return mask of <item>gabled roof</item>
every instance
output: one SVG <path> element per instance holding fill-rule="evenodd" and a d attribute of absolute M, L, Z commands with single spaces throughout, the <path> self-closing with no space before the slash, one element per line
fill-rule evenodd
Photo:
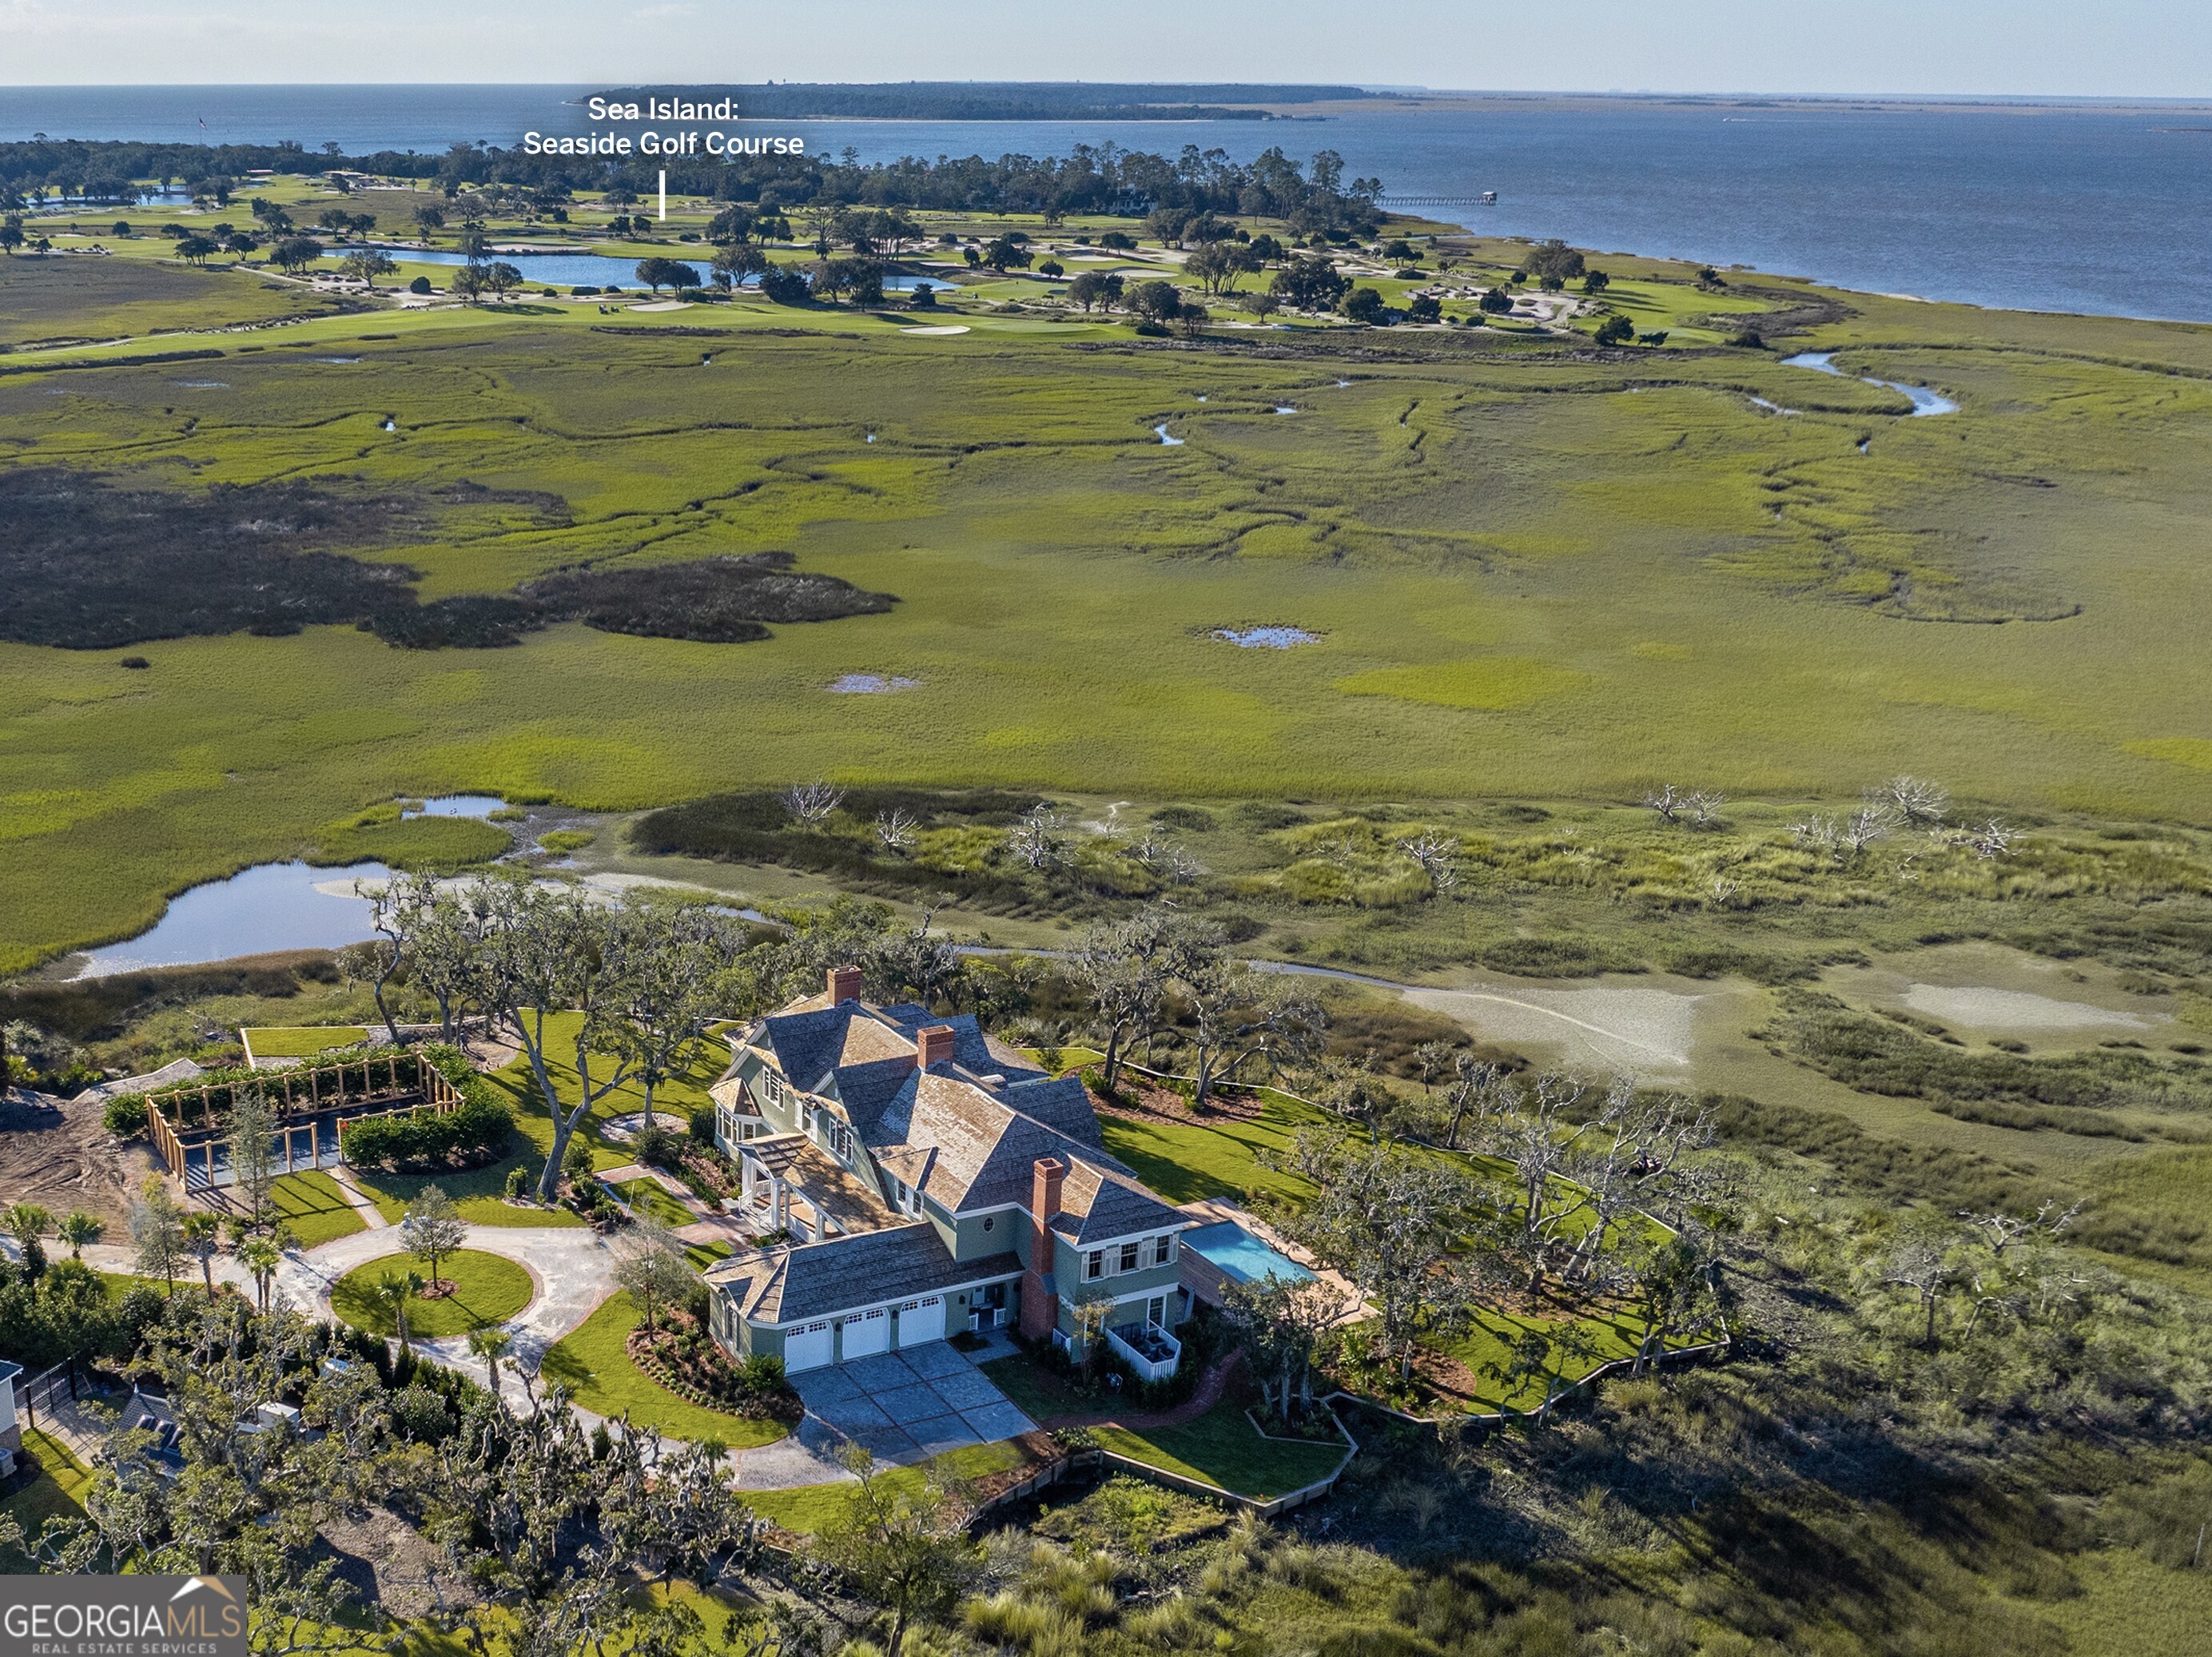
<path fill-rule="evenodd" d="M 756 1251 L 718 1263 L 705 1274 L 708 1284 L 732 1295 L 741 1316 L 755 1322 L 787 1325 L 1020 1273 L 1019 1258 L 1010 1252 L 963 1262 L 955 1260 L 931 1224 L 915 1224 L 793 1247 Z"/>
<path fill-rule="evenodd" d="M 1068 1165 L 1060 1215 L 1045 1217 L 1060 1234 L 1080 1243 L 1184 1224 L 1183 1215 L 1146 1190 L 1132 1171 L 1109 1153 L 1087 1091 L 1079 1077 L 1052 1077 L 1021 1055 L 988 1037 L 969 1014 L 941 1017 L 916 1004 L 877 1006 L 855 999 L 832 1003 L 826 991 L 764 1018 L 746 1040 L 767 1050 L 793 1084 L 835 1100 L 877 1164 L 956 1215 L 1032 1203 L 1035 1162 L 1049 1155 Z M 953 1030 L 952 1056 L 924 1071 L 916 1069 L 919 1030 L 941 1023 Z"/>
<path fill-rule="evenodd" d="M 796 1002 L 763 1020 L 756 1043 L 767 1048 L 788 1081 L 812 1092 L 832 1070 L 902 1058 L 911 1065 L 917 1047 L 916 1033 L 923 1028 L 945 1024 L 954 1032 L 953 1063 L 981 1077 L 995 1074 L 1007 1080 L 1040 1078 L 1044 1073 L 1018 1052 L 984 1034 L 973 1014 L 938 1015 L 915 1003 L 881 1007 L 855 1000 L 830 1004 L 826 993 Z"/>

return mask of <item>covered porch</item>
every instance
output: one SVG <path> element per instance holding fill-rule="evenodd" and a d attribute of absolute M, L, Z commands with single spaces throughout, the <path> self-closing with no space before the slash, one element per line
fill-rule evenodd
<path fill-rule="evenodd" d="M 787 1231 L 795 1240 L 811 1243 L 836 1236 L 875 1231 L 897 1222 L 860 1183 L 802 1134 L 784 1134 L 744 1142 L 736 1148 L 741 1173 L 738 1213 L 764 1236 Z"/>

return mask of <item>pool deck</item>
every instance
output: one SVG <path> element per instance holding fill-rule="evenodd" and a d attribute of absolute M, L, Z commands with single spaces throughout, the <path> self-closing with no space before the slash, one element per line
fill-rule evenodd
<path fill-rule="evenodd" d="M 1243 1206 L 1224 1198 L 1206 1198 L 1180 1205 L 1179 1212 L 1201 1223 L 1233 1222 L 1305 1269 L 1339 1295 L 1343 1309 L 1334 1323 L 1346 1324 L 1359 1322 L 1376 1315 L 1348 1278 L 1321 1264 L 1306 1248 L 1287 1239 Z M 1218 1275 L 1201 1264 L 1205 1258 L 1196 1251 L 1186 1247 L 1179 1252 L 1182 1283 L 1196 1299 L 1217 1307 L 1221 1305 Z"/>

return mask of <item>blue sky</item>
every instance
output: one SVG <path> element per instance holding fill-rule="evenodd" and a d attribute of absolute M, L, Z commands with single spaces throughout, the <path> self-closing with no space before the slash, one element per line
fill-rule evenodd
<path fill-rule="evenodd" d="M 1115 0 L 1099 7 L 1048 0 L 0 0 L 0 84 L 842 80 L 956 79 L 1298 80 L 1478 88 L 2212 97 L 2212 4 L 2206 0 L 1849 0 L 1825 6 L 1764 0 L 1578 0 L 1557 7 L 1470 0 L 1395 0 L 1368 7 L 1335 0 Z"/>

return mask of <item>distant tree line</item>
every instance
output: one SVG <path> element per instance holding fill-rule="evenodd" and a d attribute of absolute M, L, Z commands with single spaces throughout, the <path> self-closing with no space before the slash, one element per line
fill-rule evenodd
<path fill-rule="evenodd" d="M 1103 213 L 1139 217 L 1164 208 L 1285 219 L 1303 233 L 1335 229 L 1370 234 L 1382 185 L 1376 178 L 1346 179 L 1342 156 L 1325 149 L 1303 165 L 1273 146 L 1247 164 L 1232 161 L 1225 150 L 1185 144 L 1174 157 L 1108 144 L 1075 146 L 1066 157 L 914 158 L 865 165 L 849 147 L 839 157 L 769 155 L 677 163 L 667 169 L 671 191 L 775 210 L 813 204 L 1046 214 Z M 348 156 L 329 144 L 318 155 L 298 144 L 218 146 L 40 139 L 0 145 L 0 206 L 18 208 L 46 195 L 124 204 L 179 183 L 197 198 L 227 205 L 239 179 L 256 170 L 355 172 L 423 181 L 447 192 L 493 185 L 550 203 L 576 191 L 620 192 L 629 199 L 656 185 L 661 161 L 526 155 L 519 149 L 456 143 L 441 155 L 387 150 Z"/>

